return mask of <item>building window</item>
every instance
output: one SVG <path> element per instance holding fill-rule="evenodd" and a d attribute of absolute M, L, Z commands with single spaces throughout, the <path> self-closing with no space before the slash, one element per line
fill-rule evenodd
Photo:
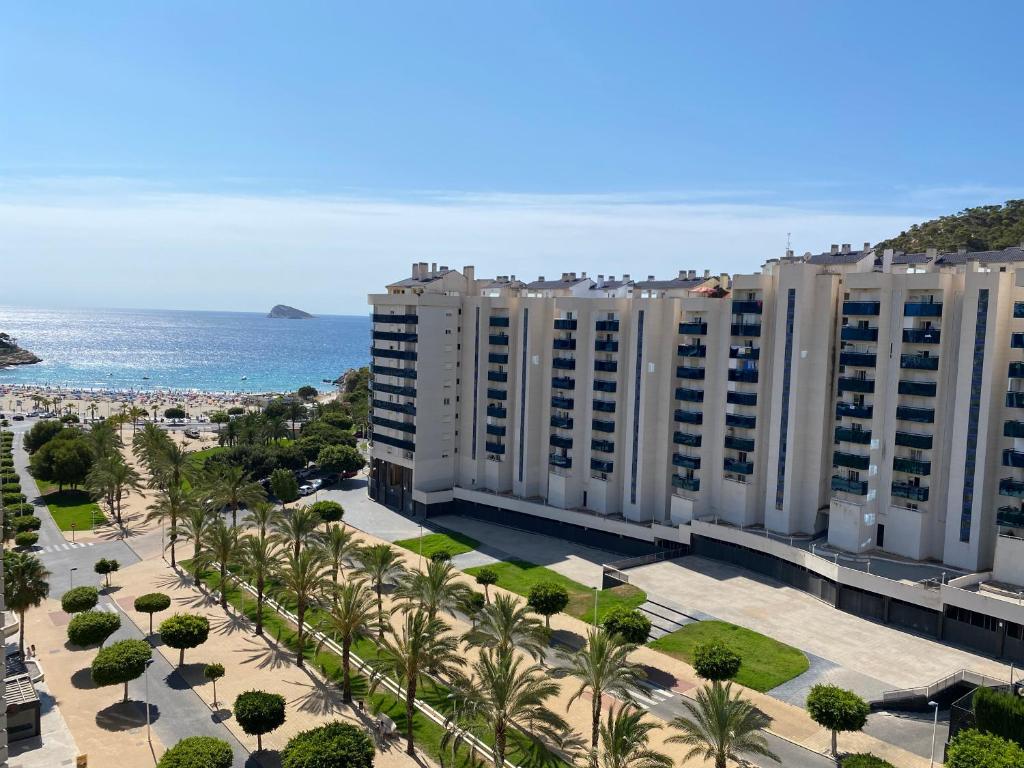
<path fill-rule="evenodd" d="M 964 480 L 959 538 L 962 543 L 970 543 L 976 468 L 975 460 L 978 442 L 978 428 L 982 385 L 989 291 L 980 288 L 978 298 L 972 370 Z"/>
<path fill-rule="evenodd" d="M 776 509 L 781 511 L 784 505 L 785 491 L 785 478 L 787 451 L 791 377 L 795 307 L 795 289 L 788 289 L 787 300 L 786 330 L 784 360 L 778 466 L 777 465 Z"/>

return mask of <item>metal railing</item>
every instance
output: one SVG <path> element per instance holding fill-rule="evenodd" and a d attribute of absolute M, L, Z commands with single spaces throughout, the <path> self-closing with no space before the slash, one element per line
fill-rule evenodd
<path fill-rule="evenodd" d="M 923 697 L 930 700 L 939 693 L 955 685 L 966 683 L 980 687 L 994 685 L 1008 685 L 1007 681 L 997 679 L 966 669 L 961 669 L 926 686 L 904 689 L 883 691 L 882 703 L 917 697 Z"/>

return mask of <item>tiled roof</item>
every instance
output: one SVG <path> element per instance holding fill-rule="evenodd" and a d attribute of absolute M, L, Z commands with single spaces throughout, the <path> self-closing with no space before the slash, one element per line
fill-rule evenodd
<path fill-rule="evenodd" d="M 919 253 L 908 254 L 901 252 L 896 252 L 893 256 L 892 264 L 905 265 L 916 265 L 928 263 L 932 260 L 927 254 Z M 881 263 L 881 259 L 876 258 L 876 263 Z"/>
<path fill-rule="evenodd" d="M 606 281 L 599 285 L 596 284 L 591 286 L 591 290 L 617 289 L 625 286 L 634 285 L 633 281 L 625 281 L 617 280 L 615 281 Z"/>
<path fill-rule="evenodd" d="M 974 261 L 989 263 L 1005 263 L 1024 262 L 1024 248 L 1013 246 L 1002 250 L 971 252 L 961 252 L 940 254 L 936 263 L 943 265 L 959 265 Z"/>
<path fill-rule="evenodd" d="M 665 290 L 680 289 L 691 290 L 707 282 L 710 278 L 703 277 L 691 279 L 682 279 L 677 277 L 669 280 L 657 280 L 639 281 L 634 284 L 634 288 L 645 290 Z"/>
<path fill-rule="evenodd" d="M 445 276 L 441 274 L 430 276 L 424 278 L 415 278 L 411 277 L 389 284 L 389 287 L 409 287 L 419 285 L 425 285 L 435 281 Z"/>
<path fill-rule="evenodd" d="M 581 277 L 576 279 L 564 280 L 560 279 L 556 280 L 539 280 L 526 284 L 527 290 L 563 290 L 568 289 L 590 279 L 591 278 Z"/>
<path fill-rule="evenodd" d="M 815 265 L 826 266 L 838 266 L 855 264 L 872 254 L 874 251 L 853 251 L 846 253 L 836 253 L 828 252 L 812 255 L 806 258 L 807 263 Z"/>

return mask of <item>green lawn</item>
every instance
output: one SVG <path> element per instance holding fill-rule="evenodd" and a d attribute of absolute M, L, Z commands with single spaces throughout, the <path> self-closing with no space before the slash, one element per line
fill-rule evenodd
<path fill-rule="evenodd" d="M 475 550 L 479 546 L 480 542 L 468 536 L 455 532 L 448 533 L 435 533 L 425 534 L 422 538 L 422 553 L 425 558 L 429 558 L 437 552 L 447 551 L 451 557 Z M 396 545 L 416 553 L 420 553 L 420 537 L 415 537 L 393 542 Z"/>
<path fill-rule="evenodd" d="M 716 620 L 707 620 L 693 623 L 650 643 L 650 647 L 690 663 L 694 649 L 698 644 L 712 640 L 720 640 L 740 655 L 743 663 L 735 679 L 739 684 L 759 691 L 765 692 L 805 672 L 809 667 L 808 659 L 802 652 L 795 648 L 743 627 Z"/>
<path fill-rule="evenodd" d="M 498 573 L 498 586 L 524 596 L 528 596 L 530 589 L 538 583 L 551 582 L 561 585 L 569 592 L 570 600 L 566 613 L 589 623 L 593 622 L 594 608 L 594 590 L 548 568 L 524 560 L 510 560 L 488 566 L 468 568 L 465 572 L 473 576 L 485 567 L 491 568 Z M 620 606 L 634 608 L 646 601 L 646 594 L 638 588 L 628 585 L 598 591 L 598 622 L 602 620 L 609 611 Z"/>
<path fill-rule="evenodd" d="M 44 481 L 36 480 L 45 502 L 54 520 L 62 531 L 72 531 L 72 524 L 79 531 L 92 529 L 93 519 L 97 525 L 103 524 L 106 520 L 105 516 L 87 492 L 80 489 L 66 489 L 62 491 L 56 490 L 57 486 Z"/>

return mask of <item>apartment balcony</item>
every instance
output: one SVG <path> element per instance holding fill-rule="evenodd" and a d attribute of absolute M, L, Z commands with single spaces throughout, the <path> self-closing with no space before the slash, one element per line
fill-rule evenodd
<path fill-rule="evenodd" d="M 757 323 L 733 323 L 731 326 L 731 335 L 743 337 L 760 337 L 761 333 L 761 324 Z"/>
<path fill-rule="evenodd" d="M 907 302 L 904 306 L 904 317 L 942 317 L 942 302 Z"/>
<path fill-rule="evenodd" d="M 620 320 L 600 320 L 596 322 L 595 329 L 599 332 L 618 332 L 620 329 Z"/>
<path fill-rule="evenodd" d="M 694 434 L 677 431 L 673 433 L 673 444 L 691 447 L 700 447 L 702 443 L 702 435 L 698 434 Z"/>
<path fill-rule="evenodd" d="M 705 380 L 705 369 L 702 367 L 694 367 L 678 366 L 676 369 L 676 376 L 679 378 L 691 380 Z"/>
<path fill-rule="evenodd" d="M 724 438 L 724 448 L 747 452 L 753 452 L 755 445 L 755 439 L 732 435 L 726 435 Z"/>
<path fill-rule="evenodd" d="M 371 367 L 371 373 L 378 375 L 382 375 L 413 379 L 417 378 L 417 373 L 415 368 L 405 368 L 381 365 L 373 364 Z"/>
<path fill-rule="evenodd" d="M 598 379 L 593 380 L 593 387 L 595 391 L 610 393 L 615 393 L 617 390 L 617 382 L 613 381 Z"/>
<path fill-rule="evenodd" d="M 743 314 L 754 314 L 758 315 L 762 314 L 763 306 L 763 302 L 759 300 L 733 300 L 731 310 L 732 314 L 736 315 Z"/>
<path fill-rule="evenodd" d="M 893 482 L 891 486 L 891 495 L 894 497 L 904 498 L 916 502 L 924 502 L 928 500 L 929 492 L 929 488 L 906 483 Z"/>
<path fill-rule="evenodd" d="M 909 421 L 919 423 L 934 423 L 934 409 L 928 408 L 919 408 L 907 406 L 898 406 L 896 410 L 896 416 L 897 420 Z"/>
<path fill-rule="evenodd" d="M 683 344 L 678 346 L 677 351 L 680 357 L 697 357 L 701 358 L 706 357 L 706 346 L 701 344 Z"/>
<path fill-rule="evenodd" d="M 1024 378 L 1024 362 L 1017 361 L 1009 363 L 1008 370 L 1008 378 Z"/>
<path fill-rule="evenodd" d="M 679 409 L 674 410 L 674 422 L 700 425 L 703 421 L 703 413 L 698 411 L 691 411 Z"/>
<path fill-rule="evenodd" d="M 553 415 L 550 418 L 550 426 L 555 428 L 564 429 L 572 429 L 574 425 L 573 417 Z"/>
<path fill-rule="evenodd" d="M 873 379 L 850 377 L 839 377 L 838 384 L 838 392 L 874 393 L 875 383 Z"/>
<path fill-rule="evenodd" d="M 842 326 L 840 338 L 844 341 L 866 341 L 877 342 L 878 336 L 878 329 L 870 327 L 847 326 Z"/>
<path fill-rule="evenodd" d="M 1018 421 L 1010 420 L 1005 422 L 1004 423 L 1004 436 L 1014 438 L 1024 438 L 1024 422 Z"/>
<path fill-rule="evenodd" d="M 865 445 L 869 445 L 871 441 L 871 432 L 870 430 L 836 426 L 834 434 L 835 440 L 839 442 L 847 442 Z"/>
<path fill-rule="evenodd" d="M 487 424 L 485 428 L 486 434 L 501 437 L 506 437 L 507 429 L 505 425 Z"/>
<path fill-rule="evenodd" d="M 759 378 L 759 372 L 755 369 L 728 369 L 728 380 L 734 382 L 757 383 Z"/>
<path fill-rule="evenodd" d="M 613 353 L 618 351 L 620 342 L 612 340 L 596 340 L 594 344 L 594 350 L 600 352 L 606 352 Z"/>
<path fill-rule="evenodd" d="M 899 472 L 915 475 L 927 476 L 931 474 L 931 463 L 928 461 L 920 460 L 907 457 L 897 456 L 893 458 L 893 470 Z"/>
<path fill-rule="evenodd" d="M 928 434 L 897 431 L 895 435 L 895 445 L 924 450 L 931 450 L 933 443 L 933 436 Z"/>
<path fill-rule="evenodd" d="M 723 463 L 724 471 L 735 474 L 746 475 L 751 475 L 753 472 L 753 466 L 752 462 L 729 458 L 725 458 Z"/>
<path fill-rule="evenodd" d="M 854 403 L 840 402 L 836 402 L 836 418 L 846 417 L 862 419 L 871 419 L 873 415 L 873 406 L 869 405 L 858 405 Z"/>
<path fill-rule="evenodd" d="M 370 381 L 371 389 L 376 393 L 385 393 L 409 397 L 416 397 L 417 391 L 415 387 L 398 385 L 394 385 Z"/>
<path fill-rule="evenodd" d="M 495 418 L 505 419 L 507 416 L 507 411 L 505 407 L 495 404 L 489 404 L 486 409 L 486 415 Z"/>
<path fill-rule="evenodd" d="M 498 334 L 489 334 L 488 338 L 491 345 L 500 346 L 509 346 L 509 338 L 508 334 L 500 333 Z"/>
<path fill-rule="evenodd" d="M 593 458 L 591 458 L 590 465 L 591 470 L 593 471 L 607 474 L 613 472 L 613 462 L 609 460 L 604 460 Z"/>
<path fill-rule="evenodd" d="M 593 409 L 595 411 L 607 413 L 615 413 L 616 409 L 616 402 L 612 401 L 596 399 L 592 401 Z"/>
<path fill-rule="evenodd" d="M 675 397 L 677 400 L 689 402 L 703 402 L 704 398 L 704 391 L 702 390 L 680 387 L 675 389 Z"/>
<path fill-rule="evenodd" d="M 1024 391 L 1010 391 L 1006 393 L 1005 403 L 1006 407 L 1017 408 L 1024 408 Z"/>
<path fill-rule="evenodd" d="M 615 428 L 615 423 L 611 421 L 599 419 L 592 419 L 591 426 L 594 431 L 606 433 L 614 432 Z"/>
<path fill-rule="evenodd" d="M 591 450 L 604 453 L 614 453 L 615 448 L 613 441 L 602 439 L 595 439 L 597 438 L 591 440 Z"/>
<path fill-rule="evenodd" d="M 599 372 L 604 372 L 613 373 L 617 372 L 618 364 L 616 360 L 594 360 L 594 371 Z"/>
<path fill-rule="evenodd" d="M 1024 468 L 1024 453 L 1015 451 L 1011 449 L 1004 449 L 1002 453 L 1002 462 L 1003 466 L 1018 468 Z"/>
<path fill-rule="evenodd" d="M 878 316 L 880 312 L 880 301 L 862 301 L 852 300 L 843 302 L 842 314 L 850 316 Z"/>
<path fill-rule="evenodd" d="M 1011 348 L 1018 349 L 1024 349 L 1024 333 L 1016 333 L 1011 333 Z"/>
<path fill-rule="evenodd" d="M 572 464 L 572 458 L 570 457 L 559 454 L 549 454 L 549 465 L 562 468 L 571 468 Z"/>
<path fill-rule="evenodd" d="M 553 323 L 554 330 L 565 331 L 577 331 L 578 321 L 575 319 L 568 319 L 564 318 L 562 319 L 555 319 Z"/>
<path fill-rule="evenodd" d="M 832 466 L 861 470 L 866 470 L 869 468 L 870 460 L 868 456 L 839 451 L 833 451 Z"/>
<path fill-rule="evenodd" d="M 506 316 L 493 315 L 489 317 L 489 326 L 491 327 L 508 328 L 510 324 L 510 318 Z"/>
<path fill-rule="evenodd" d="M 1024 302 L 1015 302 L 1013 309 L 1013 318 L 1024 318 Z"/>
<path fill-rule="evenodd" d="M 937 371 L 939 366 L 939 357 L 923 355 L 902 354 L 900 364 L 901 368 L 905 369 L 924 370 Z"/>
<path fill-rule="evenodd" d="M 553 349 L 565 351 L 574 351 L 577 347 L 577 341 L 573 338 L 566 339 L 553 339 Z"/>
<path fill-rule="evenodd" d="M 760 354 L 760 348 L 756 347 L 749 347 L 732 345 L 730 348 L 729 357 L 733 359 L 746 360 L 759 360 Z"/>
<path fill-rule="evenodd" d="M 508 373 L 504 371 L 487 371 L 487 380 L 492 382 L 505 383 L 508 381 Z"/>
<path fill-rule="evenodd" d="M 699 479 L 695 478 L 689 478 L 677 475 L 672 475 L 672 483 L 673 487 L 692 492 L 698 492 L 700 485 Z"/>
<path fill-rule="evenodd" d="M 1024 511 L 1019 507 L 1008 506 L 998 507 L 996 518 L 997 526 L 1016 528 L 1024 528 Z"/>
<path fill-rule="evenodd" d="M 906 395 L 926 397 L 935 397 L 937 386 L 935 382 L 900 380 L 898 386 L 898 393 L 902 395 Z"/>
<path fill-rule="evenodd" d="M 849 351 L 840 351 L 840 364 L 845 366 L 860 367 L 875 367 L 877 355 L 874 353 Z"/>
<path fill-rule="evenodd" d="M 679 334 L 686 335 L 707 335 L 708 325 L 706 322 L 698 321 L 684 321 L 679 324 L 678 328 Z"/>
<path fill-rule="evenodd" d="M 860 480 L 855 480 L 836 475 L 831 476 L 831 490 L 862 496 L 866 496 L 868 489 L 868 482 Z"/>
<path fill-rule="evenodd" d="M 566 397 L 557 395 L 553 395 L 551 399 L 551 407 L 566 410 L 570 410 L 574 408 L 574 398 Z"/>
<path fill-rule="evenodd" d="M 572 437 L 553 434 L 549 438 L 549 445 L 560 448 L 569 449 L 573 447 L 573 439 Z"/>
<path fill-rule="evenodd" d="M 371 357 L 413 361 L 417 360 L 417 352 L 414 350 L 398 350 L 378 348 L 371 348 Z"/>
<path fill-rule="evenodd" d="M 416 429 L 415 423 L 394 420 L 379 416 L 374 415 L 370 417 L 373 425 L 404 432 L 415 435 Z"/>
<path fill-rule="evenodd" d="M 1010 478 L 1002 478 L 999 483 L 999 494 L 1002 495 L 1016 498 L 1020 498 L 1024 497 L 1024 482 Z"/>
<path fill-rule="evenodd" d="M 416 406 L 411 403 L 402 403 L 373 399 L 372 404 L 372 408 L 402 413 L 409 415 L 416 415 Z"/>
<path fill-rule="evenodd" d="M 575 379 L 568 377 L 554 377 L 551 384 L 553 389 L 572 390 L 575 388 Z"/>
<path fill-rule="evenodd" d="M 418 334 L 413 332 L 402 332 L 384 331 L 372 330 L 372 340 L 393 341 L 407 343 L 415 343 L 418 339 Z"/>
<path fill-rule="evenodd" d="M 499 442 L 485 441 L 485 448 L 487 453 L 501 455 L 505 455 L 505 445 Z"/>
<path fill-rule="evenodd" d="M 576 366 L 576 360 L 572 358 L 558 357 L 554 357 L 552 361 L 552 367 L 561 370 L 575 370 Z"/>
<path fill-rule="evenodd" d="M 376 433 L 372 433 L 372 442 L 394 447 L 411 452 L 415 452 L 415 443 L 412 441 L 395 438 L 389 436 Z"/>
<path fill-rule="evenodd" d="M 490 399 L 503 401 L 507 400 L 507 390 L 490 387 L 487 390 L 487 397 Z"/>
<path fill-rule="evenodd" d="M 698 456 L 692 456 L 681 454 L 673 454 L 672 459 L 673 466 L 691 469 L 699 469 L 701 465 L 701 458 Z"/>
<path fill-rule="evenodd" d="M 417 314 L 390 314 L 372 313 L 371 318 L 373 323 L 388 323 L 408 325 L 419 323 Z"/>
<path fill-rule="evenodd" d="M 929 328 L 925 329 L 904 329 L 902 332 L 902 341 L 905 343 L 918 344 L 936 344 L 940 343 L 940 330 L 936 328 Z"/>
<path fill-rule="evenodd" d="M 756 417 L 747 415 L 737 414 L 726 414 L 725 421 L 726 426 L 731 427 L 745 429 L 756 429 Z"/>
<path fill-rule="evenodd" d="M 507 353 L 493 352 L 488 352 L 488 362 L 494 364 L 507 365 L 509 360 L 509 356 Z"/>
<path fill-rule="evenodd" d="M 727 403 L 732 404 L 746 406 L 757 406 L 757 393 L 749 392 L 743 392 L 731 391 L 726 393 Z"/>

